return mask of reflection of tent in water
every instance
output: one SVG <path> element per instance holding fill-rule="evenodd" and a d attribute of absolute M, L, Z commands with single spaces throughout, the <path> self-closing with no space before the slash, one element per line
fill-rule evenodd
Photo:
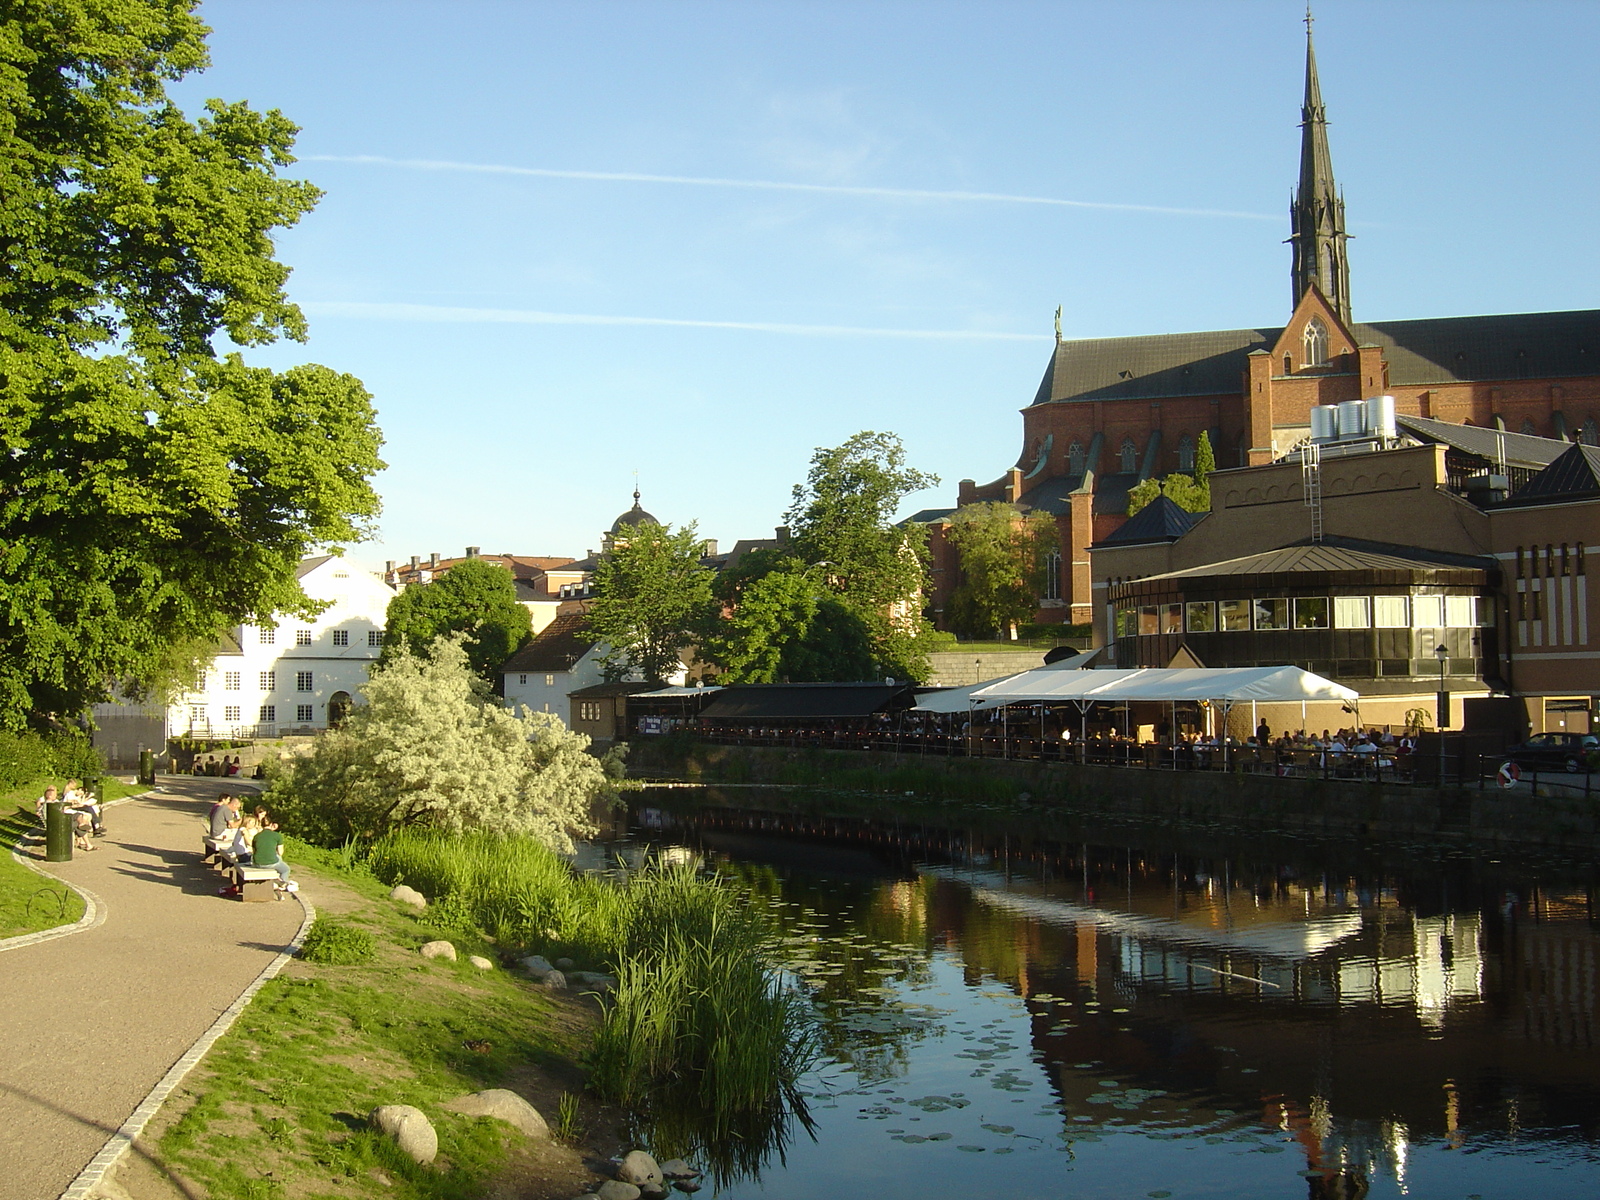
<path fill-rule="evenodd" d="M 1359 913 L 1346 913 L 1230 929 L 1205 928 L 1169 918 L 1108 910 L 1047 897 L 1021 894 L 1006 888 L 1004 877 L 949 868 L 923 867 L 921 873 L 965 884 L 978 902 L 1050 924 L 1079 926 L 1087 923 L 1111 933 L 1141 941 L 1156 941 L 1215 951 L 1232 951 L 1297 962 L 1317 955 L 1360 932 L 1364 924 Z"/>

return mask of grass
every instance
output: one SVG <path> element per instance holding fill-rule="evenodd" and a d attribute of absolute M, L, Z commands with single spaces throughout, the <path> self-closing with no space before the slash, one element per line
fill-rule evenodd
<path fill-rule="evenodd" d="M 34 803 L 48 783 L 61 784 L 61 778 L 40 779 L 0 793 L 0 938 L 19 936 L 75 922 L 84 915 L 84 903 L 80 897 L 62 884 L 54 882 L 16 862 L 9 851 L 21 838 L 38 832 Z M 145 789 L 123 783 L 113 777 L 104 777 L 101 782 L 101 798 L 106 801 L 137 793 Z"/>
<path fill-rule="evenodd" d="M 345 966 L 362 964 L 372 961 L 376 954 L 376 941 L 368 930 L 346 923 L 333 920 L 319 913 L 303 943 L 299 956 L 306 961 L 323 965 Z"/>

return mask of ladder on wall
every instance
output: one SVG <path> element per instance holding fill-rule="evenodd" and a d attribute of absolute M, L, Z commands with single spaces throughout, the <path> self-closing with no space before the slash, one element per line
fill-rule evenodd
<path fill-rule="evenodd" d="M 1323 514 L 1320 446 L 1308 439 L 1300 445 L 1304 504 L 1310 510 L 1311 526 L 1311 542 L 1319 545 L 1323 538 Z"/>

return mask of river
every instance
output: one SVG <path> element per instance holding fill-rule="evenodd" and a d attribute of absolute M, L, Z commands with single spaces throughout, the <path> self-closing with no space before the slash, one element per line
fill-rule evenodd
<path fill-rule="evenodd" d="M 917 819 L 829 815 L 864 805 L 775 789 L 641 792 L 618 855 L 692 854 L 741 878 L 784 930 L 789 977 L 813 996 L 823 1054 L 803 1083 L 802 1108 L 737 1146 L 689 1146 L 716 1167 L 718 1192 L 775 1199 L 1044 1195 L 1095 1198 L 1593 1197 L 1600 1194 L 1600 1057 L 1595 1048 L 1597 929 L 1592 869 L 1568 860 L 1512 862 L 1484 852 L 1233 836 L 1227 830 L 1060 824 L 973 806 Z"/>

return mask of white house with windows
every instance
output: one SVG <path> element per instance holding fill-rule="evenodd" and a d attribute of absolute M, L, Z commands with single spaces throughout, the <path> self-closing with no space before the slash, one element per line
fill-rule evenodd
<path fill-rule="evenodd" d="M 236 627 L 190 691 L 176 698 L 168 714 L 168 735 L 228 738 L 273 737 L 325 729 L 358 701 L 371 667 L 381 653 L 387 606 L 395 591 L 378 571 L 346 558 L 330 555 L 304 559 L 296 572 L 302 589 L 312 598 L 329 604 L 315 619 L 284 615 L 273 625 Z"/>

